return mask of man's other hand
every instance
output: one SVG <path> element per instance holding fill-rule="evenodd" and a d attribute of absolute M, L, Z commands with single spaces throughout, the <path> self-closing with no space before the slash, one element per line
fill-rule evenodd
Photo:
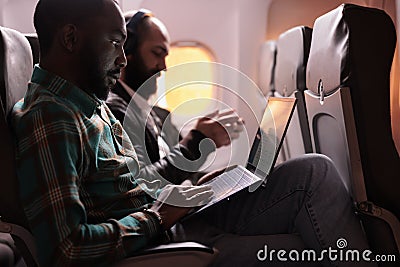
<path fill-rule="evenodd" d="M 213 193 L 210 186 L 200 186 L 178 185 L 166 185 L 162 190 L 159 196 L 154 204 L 150 209 L 159 213 L 162 219 L 162 226 L 164 230 L 166 230 L 173 226 L 176 222 L 184 216 L 194 207 L 204 205 L 208 203 L 212 199 Z"/>
<path fill-rule="evenodd" d="M 218 110 L 199 119 L 194 129 L 199 131 L 212 140 L 213 140 L 217 148 L 228 145 L 232 142 L 231 141 L 238 138 L 240 133 L 244 127 L 244 123 L 243 119 L 238 116 L 234 110 L 229 109 L 224 111 L 220 112 Z"/>

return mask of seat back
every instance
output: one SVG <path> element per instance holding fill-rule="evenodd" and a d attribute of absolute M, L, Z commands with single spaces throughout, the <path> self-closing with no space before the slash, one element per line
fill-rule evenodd
<path fill-rule="evenodd" d="M 395 28 L 389 16 L 381 10 L 348 4 L 344 4 L 319 18 L 314 23 L 309 60 L 307 66 L 307 90 L 305 96 L 314 151 L 331 157 L 339 171 L 346 186 L 359 206 L 360 212 L 382 220 L 379 224 L 375 219 L 367 219 L 363 221 L 367 234 L 379 231 L 389 225 L 391 229 L 391 238 L 378 238 L 371 241 L 371 245 L 376 251 L 385 247 L 384 252 L 399 250 L 393 246 L 399 242 L 400 195 L 397 191 L 400 187 L 400 159 L 392 138 L 390 114 L 390 73 L 396 42 Z"/>
<path fill-rule="evenodd" d="M 25 95 L 32 72 L 32 57 L 30 45 L 26 38 L 20 33 L 14 30 L 0 26 L 0 101 L 0 139 L 2 150 L 0 157 L 2 164 L 1 172 L 0 201 L 0 210 L 1 220 L 9 223 L 16 224 L 17 229 L 23 229 L 29 227 L 19 198 L 19 190 L 16 172 L 14 142 L 12 138 L 8 122 L 8 116 L 14 104 Z M 16 236 L 12 236 L 15 242 L 22 255 L 30 255 L 29 249 L 23 240 Z M 14 232 L 8 223 L 6 226 L 2 225 L 2 230 L 4 229 L 11 233 Z M 32 257 L 25 257 L 28 266 L 33 266 Z M 23 228 L 17 228 L 22 225 Z"/>
<path fill-rule="evenodd" d="M 29 43 L 25 37 L 20 33 L 11 29 L 0 27 L 0 51 L 1 55 L 0 66 L 0 87 L 1 105 L 0 128 L 0 138 L 1 146 L 3 151 L 0 155 L 2 164 L 2 185 L 0 188 L 0 212 L 4 220 L 11 222 L 27 226 L 26 219 L 23 213 L 18 196 L 18 187 L 15 170 L 15 162 L 13 141 L 10 134 L 7 119 L 10 112 L 15 103 L 24 96 L 32 73 L 32 57 Z"/>
<path fill-rule="evenodd" d="M 306 68 L 311 42 L 312 29 L 304 26 L 299 26 L 288 30 L 280 35 L 277 42 L 277 54 L 275 74 L 275 84 L 276 92 L 275 96 L 282 97 L 297 97 L 297 105 L 295 110 L 282 146 L 283 157 L 286 160 L 303 154 L 312 152 L 311 140 L 306 111 L 306 107 L 304 99 L 304 91 L 306 88 Z"/>
<path fill-rule="evenodd" d="M 264 43 L 261 48 L 261 53 L 259 65 L 259 75 L 258 73 L 259 86 L 264 96 L 273 96 L 275 91 L 274 72 L 275 72 L 276 56 L 277 52 L 276 41 L 272 40 Z"/>
<path fill-rule="evenodd" d="M 29 34 L 25 34 L 25 36 L 28 40 L 30 44 L 32 52 L 33 60 L 33 65 L 39 63 L 40 51 L 39 41 L 36 33 L 33 33 Z"/>

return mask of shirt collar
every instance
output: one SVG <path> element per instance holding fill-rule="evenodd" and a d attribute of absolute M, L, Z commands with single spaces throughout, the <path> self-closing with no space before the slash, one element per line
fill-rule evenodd
<path fill-rule="evenodd" d="M 43 86 L 48 90 L 55 94 L 68 100 L 77 106 L 87 117 L 91 117 L 95 111 L 96 108 L 102 106 L 102 101 L 95 96 L 96 95 L 91 95 L 86 92 L 73 84 L 62 78 L 54 74 L 49 72 L 38 65 L 35 65 L 34 70 L 32 76 L 31 82 L 39 84 Z"/>
<path fill-rule="evenodd" d="M 125 83 L 123 81 L 119 80 L 119 81 L 124 89 L 133 99 L 139 108 L 143 110 L 146 113 L 144 114 L 148 114 L 150 113 L 152 109 L 151 107 L 146 100 L 140 94 L 136 94 L 134 90 Z"/>

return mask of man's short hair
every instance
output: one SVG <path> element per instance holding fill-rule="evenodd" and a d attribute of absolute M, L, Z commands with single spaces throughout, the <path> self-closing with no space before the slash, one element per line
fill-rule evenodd
<path fill-rule="evenodd" d="M 146 33 L 150 27 L 149 19 L 153 16 L 152 12 L 148 10 L 144 9 L 140 9 L 139 11 L 131 11 L 124 14 L 127 30 L 127 38 L 124 46 L 125 54 L 127 55 L 136 53 L 138 47 Z"/>
<path fill-rule="evenodd" d="M 100 12 L 104 6 L 104 0 L 40 0 L 36 6 L 34 16 L 34 24 L 38 37 L 40 45 L 40 51 L 41 55 L 45 55 L 50 48 L 54 39 L 57 30 L 63 26 L 70 23 L 73 24 L 78 25 L 93 16 L 94 16 Z"/>

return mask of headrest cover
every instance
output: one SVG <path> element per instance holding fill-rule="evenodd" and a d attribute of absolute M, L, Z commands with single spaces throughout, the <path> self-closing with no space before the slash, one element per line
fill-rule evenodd
<path fill-rule="evenodd" d="M 25 36 L 15 30 L 3 27 L 0 27 L 0 34 L 1 36 L 0 41 L 3 42 L 3 51 L 0 50 L 3 67 L 1 75 L 4 77 L 4 85 L 1 85 L 2 90 L 1 95 L 1 100 L 3 101 L 3 105 L 6 110 L 6 115 L 10 112 L 15 103 L 19 100 L 24 97 L 29 82 L 33 71 L 33 62 L 31 48 L 29 43 Z"/>
<path fill-rule="evenodd" d="M 260 62 L 259 71 L 259 85 L 262 92 L 264 96 L 268 95 L 275 90 L 274 77 L 276 57 L 277 50 L 276 45 L 276 41 L 273 40 L 266 42 L 262 45 L 261 50 Z"/>
<path fill-rule="evenodd" d="M 297 26 L 281 34 L 278 39 L 277 44 L 277 53 L 275 77 L 275 81 L 276 91 L 282 96 L 288 96 L 297 90 L 304 91 L 306 88 L 306 66 L 309 54 L 311 41 L 312 29 L 304 26 Z"/>
<path fill-rule="evenodd" d="M 31 33 L 33 34 L 24 34 L 27 39 L 29 42 L 31 47 L 33 59 L 33 65 L 37 64 L 39 63 L 40 53 L 40 47 L 37 35 L 36 33 Z"/>
<path fill-rule="evenodd" d="M 316 19 L 313 28 L 312 40 L 309 59 L 307 66 L 307 88 L 316 94 L 319 94 L 319 84 L 323 86 L 324 95 L 328 95 L 340 87 L 350 86 L 360 78 L 373 81 L 377 74 L 390 70 L 393 56 L 393 47 L 396 38 L 394 25 L 389 16 L 382 10 L 348 4 L 342 4 L 337 8 Z"/>
<path fill-rule="evenodd" d="M 307 66 L 307 88 L 324 102 L 324 97 L 328 97 L 342 87 L 348 87 L 350 91 L 353 114 L 368 200 L 392 212 L 400 219 L 400 196 L 398 192 L 399 185 L 400 159 L 392 137 L 390 109 L 390 74 L 396 43 L 396 33 L 394 25 L 391 19 L 384 11 L 376 9 L 347 4 L 343 4 L 334 10 L 320 17 L 315 21 L 309 59 Z"/>

